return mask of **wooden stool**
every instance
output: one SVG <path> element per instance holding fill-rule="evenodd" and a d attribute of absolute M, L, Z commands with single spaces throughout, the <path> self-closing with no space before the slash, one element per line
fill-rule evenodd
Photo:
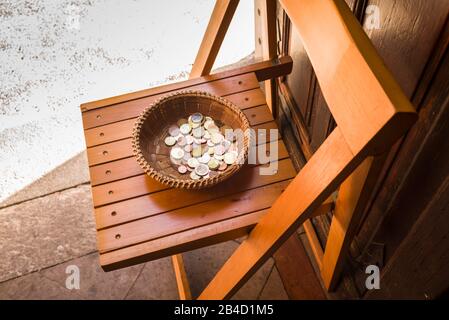
<path fill-rule="evenodd" d="M 296 174 L 282 140 L 270 141 L 269 130 L 277 128 L 259 85 L 267 76 L 288 74 L 291 70 L 292 64 L 290 57 L 286 57 L 276 63 L 266 62 L 222 73 L 85 104 L 81 105 L 92 189 L 100 262 L 104 270 L 108 271 L 167 256 L 243 236 L 255 225 Z M 277 161 L 278 171 L 273 175 L 259 175 L 260 165 L 247 165 L 236 175 L 214 187 L 201 190 L 189 190 L 173 189 L 161 184 L 144 174 L 133 156 L 130 139 L 134 122 L 143 109 L 162 95 L 182 89 L 195 89 L 204 90 L 224 97 L 241 108 L 258 134 L 256 144 L 268 144 L 265 150 L 270 151 L 270 143 L 278 143 L 278 158 L 271 161 Z"/>

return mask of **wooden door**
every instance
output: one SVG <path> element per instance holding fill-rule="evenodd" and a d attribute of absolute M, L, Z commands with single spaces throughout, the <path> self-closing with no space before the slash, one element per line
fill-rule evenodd
<path fill-rule="evenodd" d="M 378 161 L 380 170 L 373 182 L 369 197 L 365 197 L 362 208 L 363 218 L 359 226 L 346 263 L 343 278 L 337 290 L 340 296 L 379 297 L 393 297 L 434 298 L 449 287 L 449 272 L 445 268 L 449 243 L 449 213 L 447 195 L 449 177 L 448 114 L 449 62 L 447 56 L 447 45 L 449 41 L 448 15 L 449 1 L 405 0 L 347 0 L 348 4 L 361 23 L 365 25 L 365 30 L 396 79 L 419 113 L 420 119 L 408 134 Z M 288 54 L 294 59 L 293 72 L 278 85 L 278 101 L 275 112 L 279 126 L 298 167 L 302 166 L 334 128 L 335 123 L 323 97 L 298 33 L 291 26 L 288 18 L 278 4 L 279 54 Z M 376 264 L 381 267 L 381 290 L 367 291 L 365 287 L 365 267 L 370 264 Z M 313 218 L 313 225 L 321 246 L 325 247 L 332 216 L 332 211 L 326 216 Z M 410 270 L 409 263 L 422 263 L 421 267 Z M 372 23 L 377 14 L 380 24 Z M 426 236 L 425 242 L 418 239 Z M 419 253 L 412 249 L 419 248 Z"/>

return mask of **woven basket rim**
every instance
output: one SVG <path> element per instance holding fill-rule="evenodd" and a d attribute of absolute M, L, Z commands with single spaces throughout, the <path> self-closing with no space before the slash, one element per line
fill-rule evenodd
<path fill-rule="evenodd" d="M 134 124 L 132 135 L 132 149 L 137 161 L 146 174 L 158 181 L 166 185 L 173 187 L 187 189 L 199 189 L 212 186 L 228 178 L 236 173 L 244 164 L 247 160 L 248 154 L 250 137 L 246 133 L 248 132 L 251 134 L 249 121 L 242 111 L 236 106 L 228 100 L 205 91 L 193 90 L 181 90 L 162 96 L 143 110 Z M 183 179 L 174 178 L 158 171 L 148 162 L 144 156 L 140 147 L 140 137 L 141 129 L 145 121 L 152 112 L 156 112 L 165 102 L 186 96 L 200 97 L 212 100 L 228 108 L 237 115 L 241 123 L 241 128 L 245 133 L 243 143 L 243 150 L 239 154 L 236 163 L 231 165 L 224 171 L 213 177 L 199 180 Z"/>

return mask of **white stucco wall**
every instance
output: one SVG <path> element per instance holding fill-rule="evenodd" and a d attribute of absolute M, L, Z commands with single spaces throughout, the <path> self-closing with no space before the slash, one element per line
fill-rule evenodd
<path fill-rule="evenodd" d="M 85 147 L 79 108 L 80 103 L 138 90 L 187 77 L 206 27 L 214 4 L 214 0 L 41 0 L 28 1 L 2 0 L 0 6 L 0 202 L 83 151 Z M 216 63 L 215 67 L 232 63 L 250 54 L 254 48 L 253 0 L 242 0 L 235 16 Z"/>

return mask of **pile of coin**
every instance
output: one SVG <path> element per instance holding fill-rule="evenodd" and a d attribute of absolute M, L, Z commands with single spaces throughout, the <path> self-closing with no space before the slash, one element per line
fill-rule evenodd
<path fill-rule="evenodd" d="M 222 123 L 200 113 L 193 113 L 187 119 L 183 118 L 178 120 L 176 124 L 171 125 L 168 130 L 168 133 L 164 140 L 165 144 L 170 148 L 170 160 L 180 174 L 189 174 L 192 180 L 206 179 L 217 174 L 236 162 L 238 154 L 238 148 L 235 135 L 232 128 Z"/>

